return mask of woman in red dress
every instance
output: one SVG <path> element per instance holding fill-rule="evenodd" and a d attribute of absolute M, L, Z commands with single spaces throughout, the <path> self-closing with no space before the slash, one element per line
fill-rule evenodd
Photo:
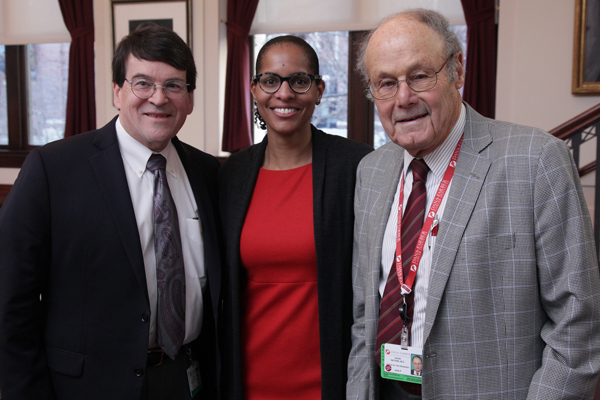
<path fill-rule="evenodd" d="M 361 158 L 372 149 L 368 146 L 322 132 L 311 125 L 311 117 L 325 90 L 325 82 L 320 78 L 318 56 L 306 41 L 294 36 L 273 38 L 260 49 L 251 88 L 256 106 L 255 117 L 268 132 L 263 142 L 232 155 L 220 170 L 220 210 L 226 246 L 224 297 L 221 341 L 222 357 L 222 398 L 239 400 L 296 399 L 344 399 L 352 317 L 351 267 L 353 222 L 353 196 L 356 168 Z"/>

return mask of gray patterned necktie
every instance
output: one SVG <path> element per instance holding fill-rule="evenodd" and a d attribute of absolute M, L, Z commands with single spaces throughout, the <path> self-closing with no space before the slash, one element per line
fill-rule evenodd
<path fill-rule="evenodd" d="M 157 306 L 157 343 L 170 358 L 174 359 L 183 343 L 185 332 L 185 276 L 180 232 L 176 208 L 169 189 L 166 174 L 166 160 L 161 154 L 152 154 L 147 163 L 147 169 L 154 174 L 154 194 L 153 203 L 154 225 L 154 241 L 156 260 L 157 288 L 158 293 Z"/>

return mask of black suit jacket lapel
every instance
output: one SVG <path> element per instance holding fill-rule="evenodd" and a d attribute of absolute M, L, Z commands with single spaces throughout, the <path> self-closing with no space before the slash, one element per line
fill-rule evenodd
<path fill-rule="evenodd" d="M 119 148 L 116 132 L 115 124 L 117 117 L 98 131 L 94 140 L 94 145 L 100 150 L 89 159 L 109 210 L 112 214 L 114 223 L 117 228 L 135 275 L 147 299 L 148 295 L 144 263 L 136 220 L 125 173 L 123 162 Z"/>
<path fill-rule="evenodd" d="M 331 277 L 328 269 L 319 264 L 319 255 L 326 251 L 326 245 L 325 230 L 321 223 L 325 220 L 323 206 L 326 188 L 324 187 L 327 164 L 328 143 L 324 135 L 311 125 L 312 130 L 313 150 L 312 158 L 313 190 L 313 221 L 314 227 L 315 245 L 317 256 L 317 268 L 319 292 L 326 290 L 329 286 Z"/>
<path fill-rule="evenodd" d="M 239 255 L 239 242 L 241 238 L 241 233 L 256 184 L 260 170 L 262 166 L 269 137 L 265 136 L 262 142 L 255 147 L 251 147 L 247 154 L 249 160 L 243 160 L 247 166 L 243 172 L 244 174 L 237 177 L 236 183 L 240 189 L 239 194 L 240 196 L 238 200 L 239 208 L 235 211 L 235 215 L 240 217 L 236 219 L 234 228 L 236 233 L 235 241 L 236 239 L 238 253 Z"/>
<path fill-rule="evenodd" d="M 327 158 L 328 144 L 324 137 L 315 127 L 311 125 L 312 131 L 312 138 L 313 142 L 312 147 L 312 163 L 313 185 L 313 217 L 315 237 L 317 247 L 321 240 L 317 235 L 323 231 L 321 228 L 320 224 L 323 219 L 322 213 L 323 211 L 321 205 L 323 200 L 325 188 L 324 187 Z M 319 253 L 319 247 L 315 250 Z"/>

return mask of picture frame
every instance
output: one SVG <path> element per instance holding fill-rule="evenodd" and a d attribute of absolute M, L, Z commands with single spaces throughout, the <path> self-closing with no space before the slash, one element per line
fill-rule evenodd
<path fill-rule="evenodd" d="M 574 48 L 573 59 L 572 93 L 578 95 L 596 95 L 600 94 L 600 17 L 591 17 L 600 15 L 600 0 L 575 0 Z"/>
<path fill-rule="evenodd" d="M 175 32 L 192 48 L 192 27 L 191 18 L 192 14 L 191 5 L 191 0 L 112 0 L 113 38 L 114 50 L 122 38 L 144 24 L 153 23 L 168 27 Z"/>

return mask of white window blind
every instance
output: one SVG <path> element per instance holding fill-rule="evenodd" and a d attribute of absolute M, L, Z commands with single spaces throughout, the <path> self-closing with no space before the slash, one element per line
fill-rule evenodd
<path fill-rule="evenodd" d="M 52 43 L 71 42 L 71 37 L 64 23 L 58 0 L 0 0 L 0 45 L 17 45 L 39 43 Z"/>
<path fill-rule="evenodd" d="M 448 18 L 451 25 L 466 25 L 461 0 L 260 0 L 251 29 L 250 34 L 265 33 L 291 33 L 329 31 L 346 31 L 369 30 L 375 27 L 380 20 L 393 13 L 416 7 L 432 9 L 440 12 Z"/>

